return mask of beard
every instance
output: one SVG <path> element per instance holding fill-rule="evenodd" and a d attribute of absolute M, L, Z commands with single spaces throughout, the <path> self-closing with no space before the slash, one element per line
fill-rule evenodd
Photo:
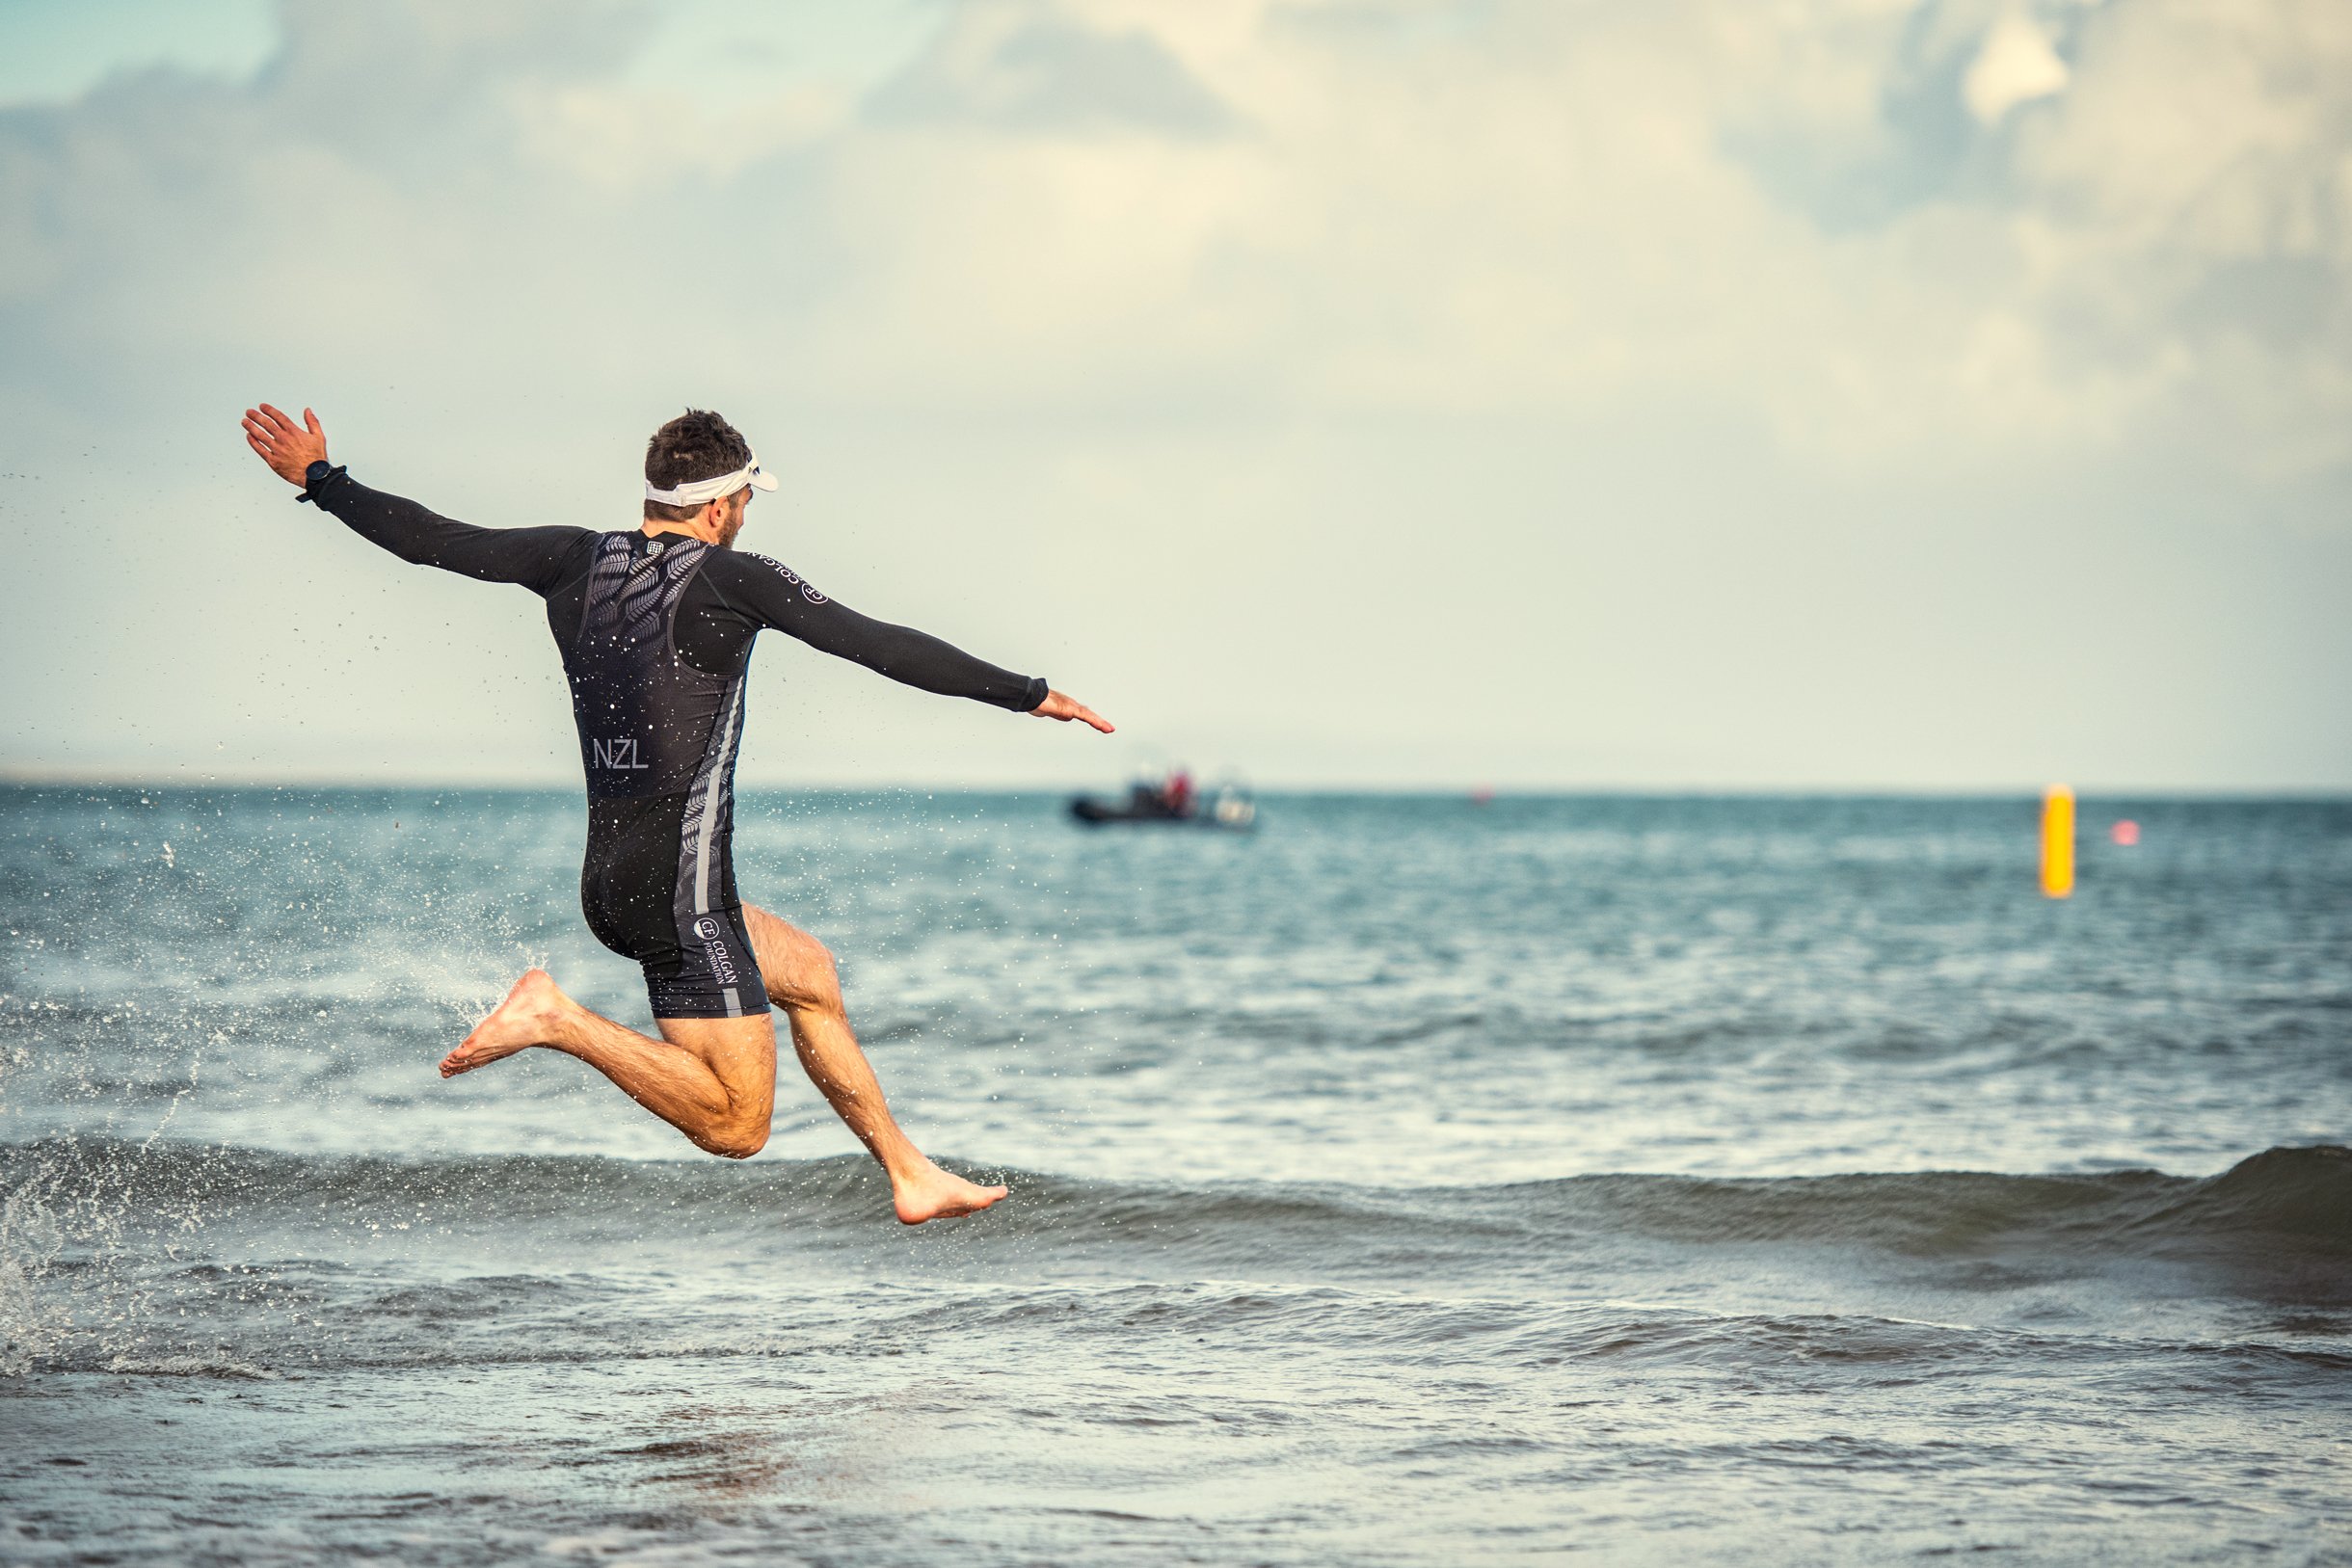
<path fill-rule="evenodd" d="M 747 521 L 747 504 L 735 507 L 730 517 L 720 524 L 717 545 L 723 548 L 731 547 Z"/>

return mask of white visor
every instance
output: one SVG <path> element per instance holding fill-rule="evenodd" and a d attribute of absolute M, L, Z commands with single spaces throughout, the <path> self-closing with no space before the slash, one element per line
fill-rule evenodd
<path fill-rule="evenodd" d="M 747 486 L 765 492 L 775 492 L 779 482 L 762 468 L 755 455 L 745 466 L 725 475 L 685 484 L 670 490 L 662 490 L 648 482 L 645 492 L 646 500 L 673 506 L 700 506 L 727 496 Z"/>

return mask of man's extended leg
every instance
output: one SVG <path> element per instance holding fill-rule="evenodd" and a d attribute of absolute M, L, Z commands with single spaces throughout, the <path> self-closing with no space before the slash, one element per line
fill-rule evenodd
<path fill-rule="evenodd" d="M 443 1076 L 453 1076 L 535 1046 L 565 1051 L 590 1064 L 629 1096 L 707 1152 L 741 1159 L 757 1153 L 767 1141 L 773 1105 L 775 1043 L 772 1020 L 767 1014 L 742 1018 L 655 1020 L 665 1038 L 655 1040 L 593 1013 L 565 995 L 543 970 L 527 970 L 503 1002 L 440 1065 Z"/>
<path fill-rule="evenodd" d="M 768 997 L 786 1012 L 798 1058 L 811 1080 L 889 1174 L 896 1215 L 907 1224 L 984 1209 L 1007 1195 L 1004 1186 L 981 1186 L 941 1169 L 922 1154 L 892 1118 L 879 1084 L 847 1022 L 832 955 L 819 941 L 761 908 L 747 903 L 742 908 Z"/>

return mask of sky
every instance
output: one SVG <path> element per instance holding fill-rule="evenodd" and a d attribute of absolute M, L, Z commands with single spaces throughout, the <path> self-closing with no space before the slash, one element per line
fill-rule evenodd
<path fill-rule="evenodd" d="M 2342 791 L 2352 787 L 2352 9 L 2336 0 L 850 0 L 832 2 L 0 0 L 0 520 L 16 567 L 0 636 L 0 773 L 30 777 L 565 784 L 577 774 L 559 666 L 532 597 L 400 565 L 305 506 L 243 447 L 236 417 L 253 401 L 314 407 L 354 476 L 474 523 L 634 526 L 646 435 L 689 404 L 727 413 L 783 480 L 742 538 L 847 603 L 1053 680 L 1121 725 L 1110 739 L 905 690 L 770 633 L 757 653 L 740 777 L 748 784 L 1103 784 L 1174 759 L 1273 786 L 1577 788 Z"/>

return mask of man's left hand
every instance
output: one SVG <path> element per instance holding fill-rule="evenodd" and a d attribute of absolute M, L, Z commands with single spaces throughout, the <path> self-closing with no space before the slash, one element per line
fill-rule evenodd
<path fill-rule="evenodd" d="M 1077 721 L 1087 725 L 1104 734 L 1113 732 L 1114 727 L 1088 707 L 1057 690 L 1051 690 L 1044 702 L 1030 712 L 1035 716 L 1066 722 Z"/>

